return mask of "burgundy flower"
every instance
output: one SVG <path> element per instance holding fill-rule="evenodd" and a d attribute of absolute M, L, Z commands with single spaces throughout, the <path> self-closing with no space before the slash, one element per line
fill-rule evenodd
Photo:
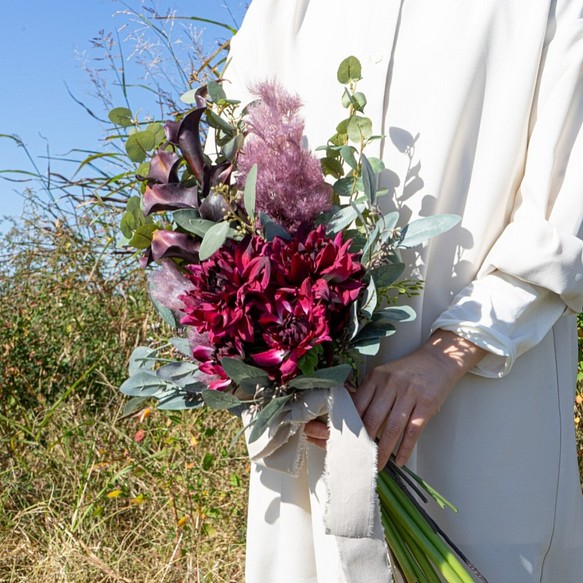
<path fill-rule="evenodd" d="M 285 381 L 297 375 L 298 369 L 298 360 L 312 348 L 327 341 L 331 341 L 325 305 L 317 301 L 312 289 L 311 283 L 307 278 L 302 284 L 297 294 L 290 290 L 279 290 L 276 294 L 273 304 L 266 304 L 267 310 L 259 316 L 259 324 L 263 327 L 262 337 L 269 349 L 251 356 L 254 363 L 268 369 L 277 367 L 281 376 L 281 381 Z"/>
<path fill-rule="evenodd" d="M 298 362 L 314 346 L 332 342 L 342 331 L 348 319 L 350 306 L 358 297 L 364 285 L 362 280 L 365 272 L 356 255 L 349 252 L 350 241 L 344 242 L 340 234 L 333 239 L 327 238 L 323 227 L 319 227 L 303 236 L 297 235 L 288 242 L 276 237 L 271 243 L 258 236 L 248 237 L 240 242 L 229 241 L 209 259 L 188 267 L 188 278 L 192 286 L 180 298 L 185 307 L 182 323 L 193 328 L 206 340 L 193 350 L 193 356 L 201 362 L 201 371 L 215 376 L 214 387 L 220 388 L 229 383 L 220 364 L 221 357 L 232 356 L 265 369 L 276 383 L 284 383 L 299 373 Z"/>

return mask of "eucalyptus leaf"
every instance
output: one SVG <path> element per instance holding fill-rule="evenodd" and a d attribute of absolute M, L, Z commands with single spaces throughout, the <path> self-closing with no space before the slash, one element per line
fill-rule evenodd
<path fill-rule="evenodd" d="M 192 384 L 193 380 L 193 376 L 198 370 L 198 366 L 193 363 L 177 361 L 163 365 L 156 372 L 157 376 L 162 379 L 182 387 L 190 382 Z"/>
<path fill-rule="evenodd" d="M 172 394 L 160 399 L 157 409 L 162 410 L 184 410 L 198 408 L 202 406 L 204 402 L 199 395 L 186 395 L 182 394 Z"/>
<path fill-rule="evenodd" d="M 251 432 L 247 441 L 252 442 L 258 439 L 263 433 L 274 419 L 282 410 L 291 398 L 291 394 L 286 396 L 278 397 L 271 400 L 257 415 L 254 420 Z"/>
<path fill-rule="evenodd" d="M 187 357 L 192 358 L 192 350 L 190 346 L 189 340 L 186 338 L 176 337 L 172 337 L 174 338 L 170 338 L 170 342 L 175 349 L 183 355 Z"/>
<path fill-rule="evenodd" d="M 342 208 L 334 214 L 328 223 L 327 228 L 327 234 L 334 234 L 339 232 L 352 223 L 359 215 L 358 213 L 363 211 L 366 208 L 364 204 L 359 204 L 353 205 L 351 204 Z"/>
<path fill-rule="evenodd" d="M 311 389 L 320 388 L 325 389 L 335 387 L 344 384 L 352 371 L 352 367 L 348 364 L 340 364 L 326 368 L 322 368 L 313 372 L 310 376 L 303 375 L 296 377 L 289 382 L 289 386 L 295 389 Z"/>
<path fill-rule="evenodd" d="M 154 307 L 160 316 L 166 324 L 173 328 L 177 328 L 178 325 L 175 318 L 173 313 L 170 309 L 163 305 L 157 300 L 150 296 L 151 301 Z"/>
<path fill-rule="evenodd" d="M 243 134 L 237 134 L 227 141 L 221 146 L 221 150 L 224 156 L 230 161 L 234 161 L 238 153 L 241 149 L 244 143 L 244 138 Z"/>
<path fill-rule="evenodd" d="M 347 145 L 340 148 L 340 154 L 344 160 L 353 170 L 357 168 L 356 149 L 352 146 Z"/>
<path fill-rule="evenodd" d="M 333 188 L 334 192 L 340 196 L 349 196 L 353 194 L 354 180 L 352 176 L 348 176 L 339 179 L 333 184 Z"/>
<path fill-rule="evenodd" d="M 374 340 L 393 335 L 396 331 L 394 325 L 384 321 L 373 321 L 360 330 L 360 331 L 353 341 L 354 346 L 361 344 L 364 341 Z"/>
<path fill-rule="evenodd" d="M 316 378 L 333 380 L 339 385 L 343 384 L 348 378 L 352 372 L 352 367 L 348 364 L 341 364 L 335 366 L 316 370 L 312 376 Z"/>
<path fill-rule="evenodd" d="M 125 237 L 131 240 L 135 231 L 142 225 L 146 223 L 146 219 L 141 208 L 141 198 L 138 196 L 132 196 L 127 200 L 125 212 L 121 219 L 120 226 L 122 233 Z"/>
<path fill-rule="evenodd" d="M 238 398 L 230 393 L 222 391 L 206 389 L 202 391 L 201 395 L 206 405 L 213 409 L 226 410 L 236 407 L 242 404 Z"/>
<path fill-rule="evenodd" d="M 133 118 L 131 110 L 125 107 L 115 107 L 108 113 L 108 117 L 111 122 L 119 126 L 124 127 L 130 127 L 133 123 Z"/>
<path fill-rule="evenodd" d="M 207 88 L 208 94 L 210 98 L 214 103 L 218 103 L 219 101 L 226 100 L 227 97 L 222 84 L 215 81 L 209 81 L 206 86 Z"/>
<path fill-rule="evenodd" d="M 364 293 L 361 301 L 360 310 L 367 318 L 371 319 L 376 308 L 378 300 L 375 282 L 372 276 L 368 285 Z"/>
<path fill-rule="evenodd" d="M 347 85 L 352 82 L 360 80 L 362 77 L 362 69 L 360 61 L 354 56 L 349 56 L 340 63 L 337 73 L 337 78 L 340 83 L 344 85 Z"/>
<path fill-rule="evenodd" d="M 394 211 L 383 215 L 384 230 L 388 231 L 392 231 L 396 226 L 400 215 L 398 211 Z"/>
<path fill-rule="evenodd" d="M 141 409 L 144 404 L 149 400 L 149 397 L 131 397 L 124 405 L 122 415 L 125 417 L 134 413 Z"/>
<path fill-rule="evenodd" d="M 138 346 L 133 351 L 129 360 L 128 370 L 130 377 L 141 370 L 153 370 L 156 360 L 157 350 L 144 346 Z"/>
<path fill-rule="evenodd" d="M 230 136 L 234 136 L 236 129 L 224 119 L 208 108 L 206 112 L 206 117 L 209 124 L 213 128 L 222 130 L 225 133 Z"/>
<path fill-rule="evenodd" d="M 338 179 L 344 176 L 344 169 L 341 162 L 337 158 L 333 157 L 326 156 L 320 160 L 320 162 L 323 174 L 332 176 L 337 179 Z"/>
<path fill-rule="evenodd" d="M 125 145 L 126 152 L 131 161 L 138 163 L 140 163 L 144 161 L 148 155 L 148 152 L 152 150 L 156 145 L 156 140 L 154 134 L 146 131 L 137 131 L 129 136 Z"/>
<path fill-rule="evenodd" d="M 257 164 L 254 164 L 247 175 L 244 188 L 244 205 L 249 217 L 253 218 L 255 214 L 256 194 L 257 172 L 258 171 Z"/>
<path fill-rule="evenodd" d="M 363 153 L 362 157 L 361 168 L 364 192 L 372 206 L 376 203 L 377 182 L 377 177 L 367 157 Z"/>
<path fill-rule="evenodd" d="M 245 379 L 258 379 L 256 380 L 264 379 L 268 382 L 268 373 L 264 370 L 247 364 L 238 359 L 230 357 L 225 357 L 221 359 L 221 365 L 228 377 L 236 383 L 239 383 Z"/>
<path fill-rule="evenodd" d="M 278 223 L 266 213 L 260 212 L 259 216 L 261 225 L 263 226 L 265 238 L 269 241 L 271 241 L 276 237 L 280 238 L 287 241 L 291 240 L 291 236 L 285 228 Z"/>
<path fill-rule="evenodd" d="M 352 104 L 352 97 L 348 89 L 346 87 L 341 98 L 341 103 L 344 108 L 348 109 Z"/>
<path fill-rule="evenodd" d="M 363 111 L 367 103 L 367 99 L 364 93 L 360 92 L 355 92 L 352 96 L 352 104 L 355 109 L 359 111 Z"/>
<path fill-rule="evenodd" d="M 186 104 L 189 105 L 196 103 L 197 99 L 197 90 L 195 89 L 191 89 L 180 95 L 180 101 L 181 101 Z"/>
<path fill-rule="evenodd" d="M 145 371 L 139 371 L 130 377 L 121 385 L 119 389 L 122 393 L 130 396 L 153 397 L 162 392 L 168 387 L 167 383 L 157 377 L 155 373 L 143 370 Z"/>
<path fill-rule="evenodd" d="M 277 237 L 286 241 L 290 241 L 292 237 L 285 228 L 275 221 L 272 221 L 265 224 L 264 231 L 265 237 L 267 241 L 273 241 L 274 238 Z"/>
<path fill-rule="evenodd" d="M 421 218 L 414 221 L 402 228 L 402 238 L 397 247 L 409 248 L 420 244 L 430 238 L 445 232 L 449 230 L 459 223 L 461 219 L 458 215 L 448 214 L 441 214 Z"/>
<path fill-rule="evenodd" d="M 153 135 L 155 142 L 155 146 L 165 141 L 166 137 L 163 125 L 157 122 L 148 124 L 144 131 L 151 133 Z"/>
<path fill-rule="evenodd" d="M 339 385 L 339 383 L 333 380 L 329 379 L 321 378 L 313 376 L 309 377 L 303 375 L 294 378 L 288 383 L 289 387 L 294 388 L 300 390 L 309 390 L 319 388 L 332 388 Z"/>
<path fill-rule="evenodd" d="M 237 388 L 236 392 L 237 396 L 241 396 L 242 398 L 249 399 L 254 397 L 257 391 L 258 387 L 263 388 L 269 388 L 272 384 L 267 377 L 254 377 L 252 378 L 244 378 L 237 382 Z"/>
<path fill-rule="evenodd" d="M 352 142 L 360 144 L 360 143 L 368 138 L 372 135 L 372 121 L 368 117 L 353 115 L 349 120 L 347 128 L 348 137 Z"/>
<path fill-rule="evenodd" d="M 361 262 L 364 266 L 371 260 L 375 249 L 380 238 L 381 224 L 379 220 L 375 225 L 367 240 L 365 245 L 362 251 Z"/>
<path fill-rule="evenodd" d="M 349 250 L 351 253 L 355 253 L 361 251 L 364 247 L 367 241 L 366 237 L 357 229 L 351 229 L 344 232 L 345 233 L 346 240 L 351 240 L 351 245 Z"/>
<path fill-rule="evenodd" d="M 370 156 L 372 157 L 367 157 L 367 159 L 374 173 L 378 175 L 380 173 L 384 170 L 385 170 L 385 165 L 383 161 L 379 158 Z M 369 141 L 373 138 L 371 137 L 370 136 Z"/>
<path fill-rule="evenodd" d="M 416 320 L 416 312 L 409 306 L 389 306 L 381 309 L 375 312 L 372 318 L 374 322 L 382 322 L 395 321 L 406 322 Z"/>
<path fill-rule="evenodd" d="M 152 239 L 152 235 L 154 231 L 158 230 L 158 226 L 154 223 L 146 223 L 137 227 L 133 235 L 129 241 L 129 245 L 137 249 L 141 250 L 148 249 L 151 245 Z"/>
<path fill-rule="evenodd" d="M 226 221 L 222 221 L 210 227 L 204 236 L 199 251 L 199 256 L 201 261 L 205 260 L 211 257 L 225 242 L 229 233 L 229 223 Z"/>
<path fill-rule="evenodd" d="M 380 347 L 380 341 L 377 339 L 370 339 L 359 342 L 357 345 L 353 345 L 352 348 L 362 356 L 374 356 L 379 353 Z"/>
<path fill-rule="evenodd" d="M 383 265 L 370 271 L 370 275 L 375 281 L 377 288 L 383 288 L 391 285 L 396 282 L 403 273 L 405 266 L 403 263 L 391 263 L 393 264 Z"/>
<path fill-rule="evenodd" d="M 210 220 L 201 218 L 197 210 L 193 209 L 184 209 L 182 210 L 178 210 L 173 213 L 173 219 L 181 228 L 188 232 L 196 235 L 203 238 L 212 226 L 218 224 Z"/>

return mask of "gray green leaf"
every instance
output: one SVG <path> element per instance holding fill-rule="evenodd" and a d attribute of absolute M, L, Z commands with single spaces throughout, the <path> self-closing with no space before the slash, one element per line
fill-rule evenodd
<path fill-rule="evenodd" d="M 250 170 L 246 178 L 244 190 L 244 205 L 248 215 L 251 219 L 255 215 L 256 193 L 257 171 L 257 164 L 254 164 Z"/>
<path fill-rule="evenodd" d="M 204 236 L 200 247 L 199 254 L 200 260 L 202 261 L 212 256 L 225 242 L 229 233 L 229 223 L 226 221 L 222 221 L 210 227 Z"/>
<path fill-rule="evenodd" d="M 224 410 L 236 407 L 242 404 L 238 398 L 230 393 L 216 390 L 205 389 L 201 393 L 205 403 L 211 408 Z"/>
<path fill-rule="evenodd" d="M 354 56 L 349 56 L 340 63 L 337 73 L 337 79 L 341 84 L 346 85 L 352 82 L 360 80 L 362 77 L 362 68 L 359 60 Z"/>
<path fill-rule="evenodd" d="M 424 217 L 414 221 L 402 228 L 402 238 L 397 247 L 409 248 L 420 244 L 430 238 L 445 232 L 454 227 L 462 219 L 457 215 L 446 214 Z"/>
<path fill-rule="evenodd" d="M 226 373 L 236 384 L 246 379 L 257 379 L 258 383 L 262 378 L 268 383 L 268 375 L 265 370 L 247 364 L 238 359 L 230 357 L 225 357 L 221 359 L 221 365 Z"/>
<path fill-rule="evenodd" d="M 256 440 L 260 437 L 277 415 L 279 415 L 282 410 L 291 398 L 291 394 L 286 396 L 278 397 L 273 399 L 258 413 L 253 422 L 252 430 L 249 436 L 249 442 L 252 442 Z"/>

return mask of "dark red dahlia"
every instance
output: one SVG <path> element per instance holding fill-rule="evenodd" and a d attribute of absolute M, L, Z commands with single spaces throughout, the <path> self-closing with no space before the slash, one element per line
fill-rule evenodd
<path fill-rule="evenodd" d="M 350 241 L 344 242 L 340 233 L 333 239 L 326 237 L 324 227 L 319 227 L 303 236 L 297 235 L 290 242 L 277 238 L 269 242 L 258 236 L 249 237 L 240 242 L 229 242 L 207 260 L 189 267 L 189 279 L 192 285 L 181 298 L 185 306 L 182 323 L 193 327 L 209 341 L 204 347 L 195 348 L 193 356 L 203 363 L 201 370 L 218 378 L 215 388 L 222 388 L 227 381 L 219 360 L 224 356 L 234 356 L 265 369 L 276 383 L 284 383 L 299 374 L 298 361 L 314 347 L 337 339 L 348 321 L 350 306 L 358 297 L 363 287 L 364 270 L 357 255 L 349 251 Z"/>

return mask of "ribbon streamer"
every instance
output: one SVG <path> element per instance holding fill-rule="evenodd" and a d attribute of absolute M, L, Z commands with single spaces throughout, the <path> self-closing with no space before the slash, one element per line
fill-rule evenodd
<path fill-rule="evenodd" d="M 345 387 L 339 386 L 332 389 L 306 390 L 302 399 L 295 401 L 274 420 L 260 438 L 248 444 L 250 458 L 260 465 L 289 474 L 296 477 L 305 460 L 307 443 L 303 428 L 306 423 L 323 415 L 328 415 L 330 435 L 327 444 L 324 476 L 327 492 L 327 499 L 324 511 L 324 524 L 326 533 L 336 536 L 345 583 L 390 583 L 393 579 L 383 530 L 380 518 L 379 504 L 376 492 L 377 452 L 375 443 L 371 440 Z M 246 425 L 253 419 L 247 411 L 243 416 Z"/>

